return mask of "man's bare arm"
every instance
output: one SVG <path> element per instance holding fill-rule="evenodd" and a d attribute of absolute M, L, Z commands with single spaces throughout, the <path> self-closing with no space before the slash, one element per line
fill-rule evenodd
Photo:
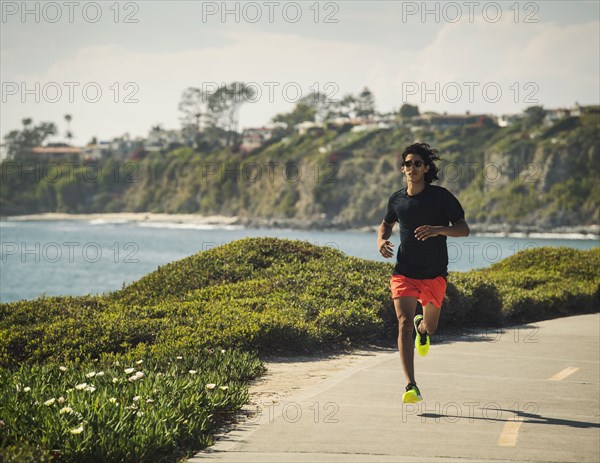
<path fill-rule="evenodd" d="M 415 236 L 417 240 L 423 240 L 440 235 L 443 235 L 451 237 L 467 237 L 470 233 L 470 229 L 465 219 L 463 218 L 451 226 L 434 226 L 424 225 L 415 229 Z"/>
<path fill-rule="evenodd" d="M 380 253 L 386 258 L 393 257 L 393 248 L 394 244 L 387 240 L 391 237 L 391 236 L 395 223 L 388 223 L 383 220 L 379 228 L 378 233 L 377 246 Z"/>

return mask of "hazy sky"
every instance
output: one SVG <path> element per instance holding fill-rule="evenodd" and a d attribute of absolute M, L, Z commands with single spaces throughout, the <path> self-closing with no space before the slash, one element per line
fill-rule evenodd
<path fill-rule="evenodd" d="M 417 104 L 421 109 L 452 113 L 514 113 L 534 104 L 556 107 L 599 103 L 600 35 L 600 1 L 499 1 L 429 2 L 373 1 L 297 2 L 277 1 L 255 2 L 138 1 L 132 2 L 17 2 L 3 1 L 1 29 L 1 77 L 2 83 L 1 136 L 21 126 L 22 118 L 56 122 L 63 137 L 66 127 L 63 117 L 67 112 L 73 116 L 74 144 L 85 144 L 95 135 L 102 140 L 128 132 L 133 136 L 146 135 L 152 125 L 159 124 L 166 128 L 180 128 L 178 104 L 186 86 L 207 87 L 234 81 L 252 82 L 261 95 L 240 109 L 240 127 L 262 126 L 278 113 L 290 111 L 299 97 L 320 89 L 334 99 L 349 93 L 358 94 L 365 85 L 374 93 L 378 111 L 394 111 L 403 103 Z"/>

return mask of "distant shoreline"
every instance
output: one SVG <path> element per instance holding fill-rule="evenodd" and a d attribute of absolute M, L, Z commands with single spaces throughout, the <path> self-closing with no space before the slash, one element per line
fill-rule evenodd
<path fill-rule="evenodd" d="M 117 213 L 100 213 L 80 214 L 58 213 L 45 213 L 9 216 L 0 216 L 0 221 L 94 221 L 103 220 L 107 222 L 121 222 L 125 223 L 130 222 L 168 222 L 194 224 L 227 225 L 239 224 L 239 218 L 218 215 L 210 216 L 205 216 L 197 214 L 174 214 L 142 212 L 119 212 Z"/>
<path fill-rule="evenodd" d="M 177 214 L 142 212 L 119 212 L 111 213 L 71 214 L 67 213 L 44 213 L 8 216 L 0 216 L 0 222 L 60 221 L 85 221 L 99 223 L 113 223 L 117 224 L 136 223 L 157 224 L 155 225 L 178 224 L 183 228 L 187 225 L 191 227 L 195 226 L 215 228 L 288 228 L 302 230 L 341 230 L 371 232 L 376 233 L 377 225 L 362 227 L 352 227 L 347 224 L 291 219 L 259 218 L 249 219 L 235 216 L 188 214 Z M 541 229 L 535 226 L 516 224 L 470 224 L 473 234 L 480 236 L 543 239 L 579 239 L 600 240 L 600 225 L 565 226 L 552 229 Z"/>

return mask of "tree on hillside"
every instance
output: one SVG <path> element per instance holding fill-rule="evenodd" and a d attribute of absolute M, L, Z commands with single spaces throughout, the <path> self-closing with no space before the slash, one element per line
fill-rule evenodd
<path fill-rule="evenodd" d="M 23 130 L 14 130 L 8 133 L 4 138 L 7 148 L 8 157 L 17 161 L 25 159 L 31 153 L 31 149 L 41 145 L 46 138 L 57 133 L 57 129 L 54 123 L 47 122 L 43 122 L 38 125 L 32 126 L 33 122 L 31 118 L 26 118 L 22 120 Z"/>
<path fill-rule="evenodd" d="M 255 95 L 255 90 L 242 82 L 234 82 L 221 86 L 208 97 L 209 124 L 213 126 L 222 128 L 227 134 L 227 145 L 237 145 L 239 114 L 239 110 L 242 104 L 251 100 Z"/>
<path fill-rule="evenodd" d="M 541 106 L 531 106 L 524 111 L 526 116 L 524 122 L 524 128 L 529 129 L 542 123 L 544 119 L 546 114 L 546 110 Z"/>
<path fill-rule="evenodd" d="M 319 92 L 314 92 L 305 96 L 299 100 L 298 104 L 306 105 L 311 108 L 314 112 L 314 118 L 309 120 L 323 122 L 327 120 L 330 113 L 331 113 L 334 102 L 330 100 L 327 94 Z"/>
<path fill-rule="evenodd" d="M 69 113 L 64 116 L 65 121 L 67 122 L 67 126 L 66 137 L 68 141 L 68 144 L 71 145 L 73 136 L 71 129 L 71 123 L 72 117 Z"/>
<path fill-rule="evenodd" d="M 374 97 L 371 91 L 366 87 L 364 88 L 356 100 L 356 114 L 358 117 L 371 118 L 375 113 L 375 102 Z"/>
<path fill-rule="evenodd" d="M 335 117 L 340 117 L 351 118 L 356 116 L 356 112 L 357 100 L 353 95 L 347 94 L 333 106 L 330 116 L 330 118 Z"/>
<path fill-rule="evenodd" d="M 163 128 L 161 123 L 154 125 L 151 126 L 150 133 L 153 142 L 159 144 L 161 147 L 166 140 L 163 139 Z"/>
<path fill-rule="evenodd" d="M 289 134 L 292 133 L 296 125 L 306 121 L 315 121 L 315 116 L 317 111 L 314 107 L 301 102 L 298 102 L 294 108 L 290 113 L 282 113 L 278 114 L 272 118 L 272 121 L 276 123 L 282 123 L 286 124 L 285 134 Z"/>
<path fill-rule="evenodd" d="M 418 106 L 414 105 L 414 106 L 407 103 L 404 103 L 400 108 L 399 113 L 401 118 L 406 119 L 414 117 L 419 115 L 419 111 Z"/>
<path fill-rule="evenodd" d="M 200 88 L 192 87 L 188 87 L 183 93 L 178 107 L 184 114 L 182 121 L 182 125 L 186 134 L 186 138 L 196 144 L 202 129 L 202 123 L 203 115 L 205 118 L 208 111 L 208 97 Z"/>

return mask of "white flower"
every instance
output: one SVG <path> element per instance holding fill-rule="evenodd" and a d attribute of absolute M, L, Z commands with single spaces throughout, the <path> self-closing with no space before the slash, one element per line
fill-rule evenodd
<path fill-rule="evenodd" d="M 143 360 L 139 360 L 135 362 L 139 365 L 143 363 Z"/>
<path fill-rule="evenodd" d="M 225 349 L 222 349 L 221 352 L 222 353 L 224 354 L 226 351 Z"/>
<path fill-rule="evenodd" d="M 176 358 L 177 360 L 181 360 L 184 358 L 181 356 L 177 356 Z"/>
<path fill-rule="evenodd" d="M 64 397 L 62 396 L 57 399 L 60 404 L 63 404 L 65 401 Z"/>
<path fill-rule="evenodd" d="M 87 374 L 86 375 L 87 378 L 91 378 L 95 376 L 96 374 L 96 372 L 91 372 Z"/>
<path fill-rule="evenodd" d="M 59 414 L 69 414 L 73 413 L 73 409 L 71 407 L 65 406 L 67 407 L 64 407 L 59 410 Z"/>
<path fill-rule="evenodd" d="M 119 380 L 118 378 L 114 377 L 113 376 L 112 381 L 113 383 L 117 383 Z"/>
<path fill-rule="evenodd" d="M 25 392 L 30 392 L 31 390 L 31 388 L 27 386 L 28 387 L 26 387 L 22 390 Z"/>
<path fill-rule="evenodd" d="M 104 376 L 106 374 L 102 371 L 101 371 L 97 373 L 96 372 L 96 377 Z"/>
<path fill-rule="evenodd" d="M 193 375 L 197 373 L 197 370 L 189 370 L 189 373 Z"/>
<path fill-rule="evenodd" d="M 212 383 L 208 383 L 210 384 L 206 384 L 206 388 L 210 390 L 214 389 L 216 386 L 216 384 Z"/>
<path fill-rule="evenodd" d="M 83 390 L 88 386 L 87 383 L 82 383 L 77 385 L 76 384 L 75 389 L 79 390 Z"/>
<path fill-rule="evenodd" d="M 123 371 L 127 374 L 130 374 L 134 372 L 135 370 L 135 368 L 127 368 Z"/>
<path fill-rule="evenodd" d="M 228 386 L 220 386 L 220 389 L 224 391 L 228 389 Z"/>
<path fill-rule="evenodd" d="M 63 372 L 67 371 L 67 368 L 65 366 L 61 366 L 60 365 L 59 370 Z"/>
<path fill-rule="evenodd" d="M 116 401 L 118 400 L 114 397 L 110 397 L 112 398 L 109 398 L 109 402 L 114 403 L 118 402 Z"/>
<path fill-rule="evenodd" d="M 133 399 L 134 403 L 136 401 L 139 401 L 141 398 L 141 396 L 134 396 Z"/>
<path fill-rule="evenodd" d="M 149 398 L 145 401 L 148 403 L 154 403 L 154 400 L 150 398 Z"/>
<path fill-rule="evenodd" d="M 97 389 L 92 385 L 87 386 L 84 390 L 89 392 L 93 392 Z"/>
<path fill-rule="evenodd" d="M 130 381 L 133 382 L 144 377 L 146 375 L 141 371 L 137 371 L 135 375 L 134 375 L 127 379 Z"/>
<path fill-rule="evenodd" d="M 77 428 L 74 428 L 70 430 L 70 433 L 75 434 L 79 434 L 83 432 L 83 425 L 81 425 Z"/>
<path fill-rule="evenodd" d="M 44 402 L 44 405 L 49 406 L 53 404 L 56 400 L 55 398 L 51 398 Z"/>

